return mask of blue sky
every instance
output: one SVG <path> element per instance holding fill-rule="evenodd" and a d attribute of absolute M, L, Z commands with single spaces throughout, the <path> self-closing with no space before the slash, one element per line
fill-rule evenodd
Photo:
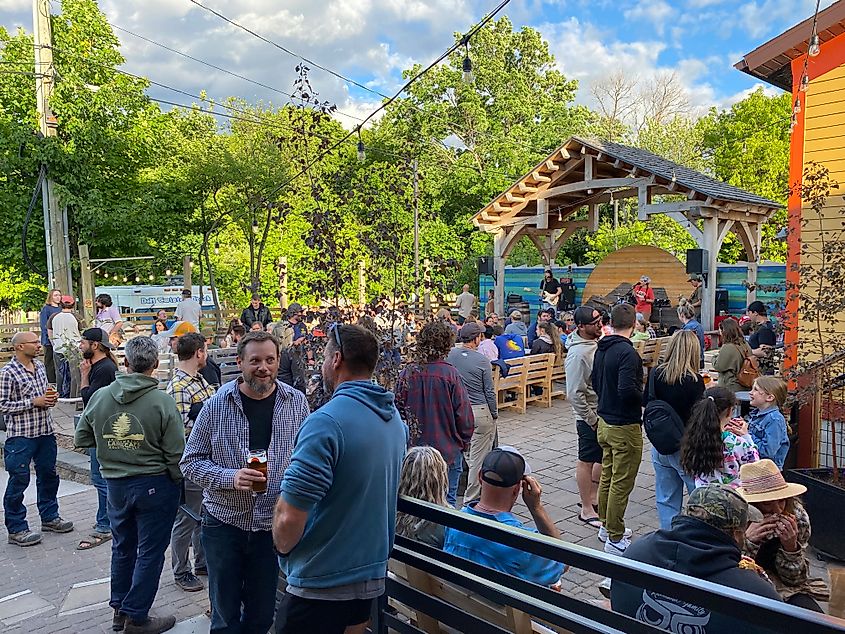
<path fill-rule="evenodd" d="M 562 73 L 580 81 L 578 101 L 592 106 L 591 85 L 617 70 L 646 81 L 657 73 L 674 72 L 687 92 L 689 102 L 696 110 L 728 106 L 755 87 L 755 81 L 732 68 L 743 54 L 812 14 L 816 0 L 512 0 L 503 12 L 518 26 L 528 25 L 538 29 L 549 43 Z M 401 70 L 416 62 L 426 64 L 451 44 L 453 32 L 464 31 L 496 4 L 495 0 L 199 0 L 273 40 L 382 93 L 392 94 L 401 83 Z M 99 0 L 111 23 L 280 89 L 290 91 L 296 59 L 232 27 L 186 0 Z M 196 64 L 120 32 L 127 70 L 195 94 L 204 89 L 213 99 L 235 94 L 249 100 L 284 101 L 279 95 Z M 336 103 L 342 111 L 358 115 L 372 111 L 380 98 L 315 69 L 311 78 L 321 97 Z M 31 29 L 31 0 L 0 0 L 0 25 Z M 156 87 L 151 95 L 184 103 L 191 99 Z M 833 0 L 821 0 L 822 9 Z"/>

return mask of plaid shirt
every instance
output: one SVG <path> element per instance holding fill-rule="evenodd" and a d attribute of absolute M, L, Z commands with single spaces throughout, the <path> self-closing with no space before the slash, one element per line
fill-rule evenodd
<path fill-rule="evenodd" d="M 27 370 L 15 356 L 11 361 L 0 369 L 0 411 L 4 416 L 7 429 L 7 438 L 18 436 L 32 438 L 54 434 L 53 425 L 50 408 L 41 408 L 33 406 L 32 400 L 46 393 L 48 382 L 44 364 L 38 360 L 33 360 L 34 372 Z"/>
<path fill-rule="evenodd" d="M 166 388 L 166 392 L 173 397 L 183 420 L 187 434 L 194 424 L 188 416 L 192 405 L 203 402 L 214 396 L 215 390 L 199 372 L 194 376 L 177 367 Z"/>
<path fill-rule="evenodd" d="M 395 391 L 397 408 L 410 429 L 410 445 L 415 446 L 427 445 L 437 448 L 449 465 L 464 451 L 469 448 L 475 424 L 469 395 L 456 368 L 444 360 L 431 363 L 407 366 L 400 374 Z"/>
<path fill-rule="evenodd" d="M 204 507 L 216 519 L 245 531 L 271 531 L 274 507 L 279 493 L 283 474 L 289 463 L 296 435 L 302 422 L 310 413 L 305 395 L 276 380 L 277 388 L 271 442 L 268 452 L 268 480 L 266 493 L 254 495 L 249 491 L 234 490 L 235 472 L 246 467 L 249 450 L 249 422 L 243 410 L 239 387 L 240 379 L 224 384 L 212 398 L 207 401 L 194 424 L 180 465 L 185 476 L 203 488 Z"/>

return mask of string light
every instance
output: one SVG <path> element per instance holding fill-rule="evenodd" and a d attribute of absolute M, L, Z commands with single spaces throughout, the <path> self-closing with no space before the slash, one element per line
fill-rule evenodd
<path fill-rule="evenodd" d="M 252 230 L 253 234 L 257 234 L 259 229 L 259 227 L 258 222 L 256 218 L 253 218 L 252 223 Z M 192 261 L 191 264 L 192 266 Z"/>
<path fill-rule="evenodd" d="M 811 37 L 810 44 L 808 49 L 808 53 L 810 57 L 817 57 L 820 53 L 820 40 L 818 34 L 814 32 Z"/>
<path fill-rule="evenodd" d="M 106 272 L 103 273 L 104 277 L 104 278 L 109 279 L 109 274 Z"/>
<path fill-rule="evenodd" d="M 360 127 L 358 127 L 357 157 L 358 162 L 364 162 L 366 158 L 365 147 L 361 135 Z"/>
<path fill-rule="evenodd" d="M 214 254 L 217 255 L 219 255 L 219 242 L 215 242 L 214 250 Z"/>
<path fill-rule="evenodd" d="M 154 273 L 153 275 L 152 272 L 149 276 L 149 280 L 152 281 L 155 279 Z"/>
<path fill-rule="evenodd" d="M 808 91 L 809 85 L 809 78 L 805 71 L 800 80 L 799 90 L 805 93 Z"/>
<path fill-rule="evenodd" d="M 801 112 L 801 105 L 800 98 L 796 98 L 795 102 L 794 103 L 793 114 L 797 114 Z"/>
<path fill-rule="evenodd" d="M 474 76 L 473 71 L 472 62 L 469 55 L 468 46 L 468 41 L 464 42 L 465 48 L 465 55 L 462 66 L 462 74 L 464 83 L 470 85 L 474 83 Z"/>
<path fill-rule="evenodd" d="M 125 275 L 122 279 L 122 280 L 125 284 L 128 280 L 128 279 Z"/>
<path fill-rule="evenodd" d="M 138 283 L 142 280 L 140 278 L 136 273 L 134 280 L 135 278 L 135 282 Z"/>
<path fill-rule="evenodd" d="M 166 276 L 170 277 L 172 274 L 172 270 L 168 268 L 165 272 Z"/>

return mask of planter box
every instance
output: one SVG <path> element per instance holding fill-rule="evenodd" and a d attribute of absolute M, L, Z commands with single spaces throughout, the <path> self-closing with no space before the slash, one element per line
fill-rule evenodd
<path fill-rule="evenodd" d="M 820 468 L 818 469 L 800 469 L 786 470 L 784 474 L 787 481 L 807 486 L 807 491 L 803 498 L 803 504 L 809 515 L 812 529 L 810 543 L 818 552 L 827 557 L 845 562 L 845 536 L 842 529 L 845 524 L 845 489 L 828 482 L 832 474 L 832 468 Z M 845 469 L 840 469 L 841 481 L 845 485 Z"/>

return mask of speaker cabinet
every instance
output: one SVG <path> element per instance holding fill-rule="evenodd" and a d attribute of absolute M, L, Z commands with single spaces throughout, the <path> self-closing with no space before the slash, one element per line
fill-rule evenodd
<path fill-rule="evenodd" d="M 686 266 L 686 274 L 708 274 L 709 272 L 708 267 L 709 255 L 707 250 L 701 249 L 688 249 L 686 253 L 687 257 Z"/>
<path fill-rule="evenodd" d="M 494 265 L 493 258 L 489 256 L 483 256 L 478 258 L 478 275 L 487 275 L 492 276 L 494 273 Z"/>
<path fill-rule="evenodd" d="M 723 314 L 728 314 L 728 290 L 724 288 L 717 288 L 715 292 L 715 317 Z"/>

